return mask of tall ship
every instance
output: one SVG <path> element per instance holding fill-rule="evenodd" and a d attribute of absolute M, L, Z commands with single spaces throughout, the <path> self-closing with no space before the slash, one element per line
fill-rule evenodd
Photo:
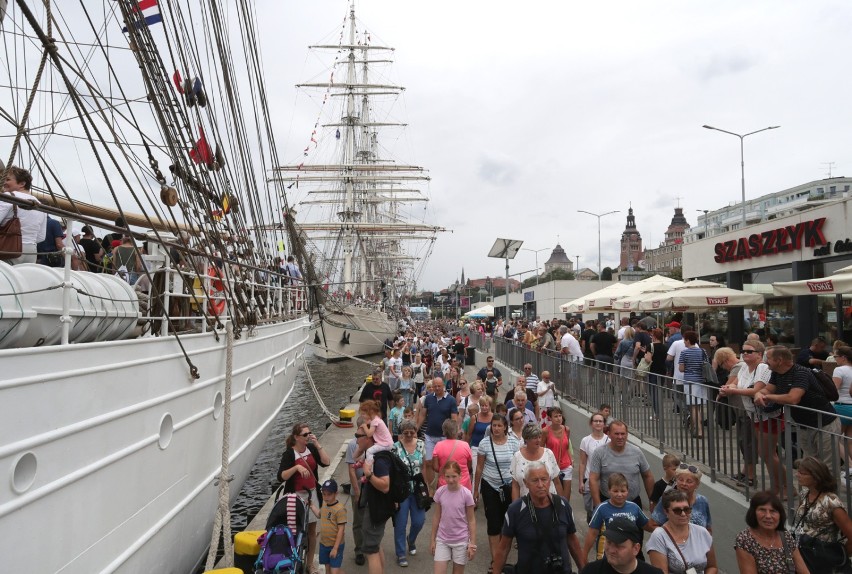
<path fill-rule="evenodd" d="M 305 289 L 281 271 L 299 236 L 294 228 L 274 226 L 290 208 L 284 186 L 266 176 L 278 164 L 257 37 L 258 14 L 250 0 L 199 3 L 194 0 L 19 0 L 0 3 L 3 81 L 0 90 L 0 149 L 7 192 L 32 174 L 30 193 L 0 193 L 0 215 L 15 211 L 26 225 L 19 251 L 0 253 L 0 474 L 0 539 L 5 549 L 2 570 L 75 573 L 116 572 L 191 572 L 201 564 L 216 528 L 239 492 L 277 416 L 288 400 L 312 330 Z M 27 227 L 46 214 L 67 230 L 44 254 L 47 265 L 30 262 Z"/>
<path fill-rule="evenodd" d="M 409 317 L 410 300 L 438 233 L 445 230 L 428 222 L 428 170 L 399 159 L 389 143 L 399 140 L 398 132 L 408 127 L 394 118 L 389 111 L 405 89 L 387 79 L 394 49 L 375 42 L 370 32 L 356 19 L 354 1 L 342 23 L 337 42 L 309 47 L 331 59 L 322 81 L 299 84 L 297 88 L 313 95 L 320 109 L 316 122 L 305 133 L 305 146 L 293 163 L 275 168 L 274 176 L 294 194 L 294 210 L 287 216 L 294 221 L 298 232 L 297 248 L 303 251 L 305 279 L 311 288 L 311 299 L 319 318 L 312 340 L 320 356 L 329 361 L 381 353 L 385 342 L 394 338 Z M 381 137 L 394 131 L 398 133 L 392 138 Z"/>

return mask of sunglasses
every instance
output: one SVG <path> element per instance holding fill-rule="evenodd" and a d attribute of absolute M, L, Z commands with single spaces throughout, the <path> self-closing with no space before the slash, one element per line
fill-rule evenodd
<path fill-rule="evenodd" d="M 300 436 L 306 438 L 310 436 L 310 432 L 305 432 L 299 435 Z"/>
<path fill-rule="evenodd" d="M 669 509 L 675 514 L 678 515 L 690 515 L 692 511 L 692 507 L 687 506 L 685 507 L 673 507 Z"/>
<path fill-rule="evenodd" d="M 743 350 L 742 349 L 741 354 L 745 355 L 749 355 L 757 353 L 759 351 L 753 350 Z"/>
<path fill-rule="evenodd" d="M 356 433 L 355 432 L 354 437 L 357 439 L 362 438 L 366 436 L 366 434 Z"/>
<path fill-rule="evenodd" d="M 697 467 L 692 465 L 688 465 L 687 463 L 681 463 L 678 468 L 681 470 L 686 470 L 691 473 L 696 474 L 700 472 L 698 468 Z"/>

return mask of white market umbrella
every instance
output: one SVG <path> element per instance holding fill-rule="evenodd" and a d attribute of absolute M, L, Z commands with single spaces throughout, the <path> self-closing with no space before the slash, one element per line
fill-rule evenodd
<path fill-rule="evenodd" d="M 621 289 L 611 295 L 607 298 L 599 298 L 593 299 L 589 296 L 586 297 L 586 306 L 587 310 L 602 311 L 607 311 L 618 310 L 616 302 L 622 298 L 639 295 L 651 291 L 658 291 L 675 288 L 684 284 L 684 282 L 661 275 L 655 275 L 640 281 L 626 285 Z"/>
<path fill-rule="evenodd" d="M 614 307 L 615 310 L 624 312 L 648 309 L 642 304 L 647 300 L 649 301 L 655 299 L 660 298 L 669 293 L 685 289 L 712 288 L 724 287 L 724 285 L 718 283 L 701 280 L 692 280 L 675 287 L 661 288 L 657 288 L 631 296 L 624 297 L 615 302 Z"/>
<path fill-rule="evenodd" d="M 812 279 L 782 282 L 777 282 L 772 284 L 774 294 L 778 296 L 786 296 L 852 293 L 852 265 L 841 269 L 828 277 L 817 279 Z"/>
<path fill-rule="evenodd" d="M 681 287 L 664 293 L 649 293 L 636 303 L 639 310 L 654 311 L 675 309 L 680 310 L 723 308 L 739 306 L 748 307 L 760 306 L 764 304 L 764 295 L 728 288 L 719 284 L 702 281 L 692 281 Z"/>
<path fill-rule="evenodd" d="M 477 318 L 481 318 L 490 317 L 494 316 L 494 309 L 493 305 L 485 305 L 485 306 L 474 309 L 467 314 L 468 317 Z"/>
<path fill-rule="evenodd" d="M 591 298 L 608 297 L 623 289 L 628 285 L 618 282 L 568 302 L 560 306 L 561 311 L 567 313 L 582 313 L 586 312 L 586 300 Z"/>

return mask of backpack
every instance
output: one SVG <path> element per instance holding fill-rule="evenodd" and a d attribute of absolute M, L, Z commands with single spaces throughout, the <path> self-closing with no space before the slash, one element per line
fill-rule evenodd
<path fill-rule="evenodd" d="M 407 465 L 396 454 L 391 451 L 382 451 L 375 453 L 374 458 L 387 458 L 390 462 L 389 485 L 388 495 L 394 503 L 401 503 L 407 499 L 411 493 L 410 478 Z"/>
<path fill-rule="evenodd" d="M 292 573 L 300 571 L 301 559 L 299 555 L 302 534 L 293 532 L 289 527 L 279 524 L 258 538 L 258 542 L 261 548 L 255 566 L 255 570 L 264 574 L 275 574 Z"/>
<path fill-rule="evenodd" d="M 839 392 L 831 376 L 820 369 L 810 369 L 814 376 L 823 394 L 831 402 L 839 401 Z"/>

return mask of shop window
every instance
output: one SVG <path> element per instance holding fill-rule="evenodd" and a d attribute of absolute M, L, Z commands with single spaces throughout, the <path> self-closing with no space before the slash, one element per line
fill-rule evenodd
<path fill-rule="evenodd" d="M 794 335 L 794 327 L 793 302 L 792 297 L 784 297 L 780 298 L 772 298 L 766 300 L 766 311 L 764 332 L 774 334 L 778 339 L 779 343 L 792 346 L 795 342 Z"/>

